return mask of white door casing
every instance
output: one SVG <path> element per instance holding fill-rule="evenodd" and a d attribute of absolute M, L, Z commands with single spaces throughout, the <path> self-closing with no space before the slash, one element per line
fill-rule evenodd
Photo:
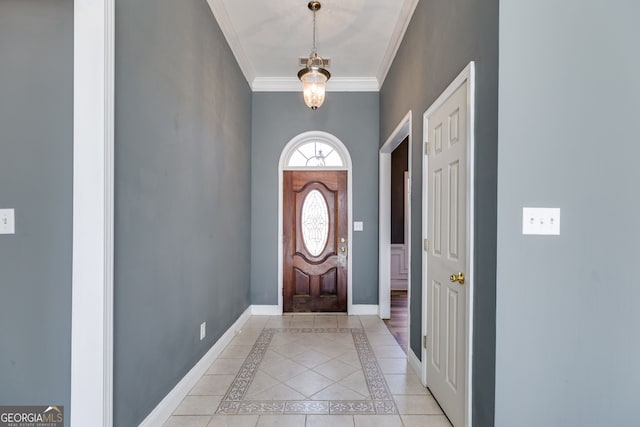
<path fill-rule="evenodd" d="M 426 383 L 455 427 L 470 425 L 470 393 L 472 308 L 473 188 L 473 63 L 471 63 L 424 114 L 424 138 L 427 145 L 423 162 L 423 213 L 423 232 L 427 240 L 423 258 L 423 324 L 427 347 L 423 351 L 423 367 Z M 452 279 L 451 275 L 464 274 L 465 279 L 463 284 Z"/>
<path fill-rule="evenodd" d="M 391 157 L 393 150 L 399 146 L 405 138 L 408 138 L 408 165 L 407 204 L 409 208 L 405 212 L 406 217 L 405 222 L 406 227 L 405 231 L 406 235 L 405 244 L 407 248 L 405 262 L 410 264 L 411 253 L 410 248 L 410 235 L 411 223 L 410 208 L 412 148 L 412 138 L 411 134 L 412 124 L 412 113 L 410 110 L 396 127 L 380 149 L 379 158 L 379 260 L 378 264 L 379 272 L 379 310 L 378 314 L 381 319 L 390 319 L 391 265 Z M 408 310 L 410 314 L 411 288 L 411 276 L 410 268 L 407 272 Z"/>

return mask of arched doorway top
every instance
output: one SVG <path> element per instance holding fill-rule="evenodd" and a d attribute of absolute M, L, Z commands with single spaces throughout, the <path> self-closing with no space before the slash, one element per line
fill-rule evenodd
<path fill-rule="evenodd" d="M 336 137 L 329 133 L 321 131 L 309 131 L 300 134 L 291 139 L 283 149 L 280 159 L 280 170 L 313 169 L 351 170 L 351 159 L 348 151 L 345 145 Z"/>

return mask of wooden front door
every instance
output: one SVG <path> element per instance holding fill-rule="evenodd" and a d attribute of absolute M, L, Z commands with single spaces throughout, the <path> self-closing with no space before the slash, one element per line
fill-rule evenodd
<path fill-rule="evenodd" d="M 284 171 L 283 182 L 283 228 L 284 232 L 283 307 L 284 312 L 347 312 L 347 240 L 348 236 L 347 199 L 347 171 Z"/>

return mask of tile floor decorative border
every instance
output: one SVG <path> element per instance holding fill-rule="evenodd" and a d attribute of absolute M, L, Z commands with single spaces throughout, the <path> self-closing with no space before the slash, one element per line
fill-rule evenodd
<path fill-rule="evenodd" d="M 264 328 L 221 402 L 216 412 L 218 414 L 344 414 L 355 415 L 394 414 L 398 413 L 396 406 L 363 328 Z M 275 333 L 289 333 L 351 333 L 353 338 L 356 350 L 362 365 L 364 375 L 372 400 L 297 400 L 287 401 L 269 400 L 257 401 L 244 399 Z"/>

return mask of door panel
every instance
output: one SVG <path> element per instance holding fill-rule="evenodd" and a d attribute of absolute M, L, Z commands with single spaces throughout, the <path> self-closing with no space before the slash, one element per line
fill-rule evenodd
<path fill-rule="evenodd" d="M 428 134 L 434 150 L 428 157 L 429 182 L 425 183 L 428 189 L 428 236 L 432 243 L 427 254 L 427 294 L 431 300 L 427 303 L 430 311 L 427 322 L 428 339 L 427 346 L 427 385 L 454 426 L 464 426 L 465 419 L 466 368 L 465 364 L 466 310 L 466 284 L 451 281 L 451 274 L 465 273 L 467 248 L 466 200 L 467 140 L 467 83 L 464 83 L 437 109 L 428 118 Z"/>
<path fill-rule="evenodd" d="M 284 232 L 283 305 L 284 312 L 345 312 L 347 308 L 347 193 L 347 171 L 283 171 L 283 228 Z"/>

